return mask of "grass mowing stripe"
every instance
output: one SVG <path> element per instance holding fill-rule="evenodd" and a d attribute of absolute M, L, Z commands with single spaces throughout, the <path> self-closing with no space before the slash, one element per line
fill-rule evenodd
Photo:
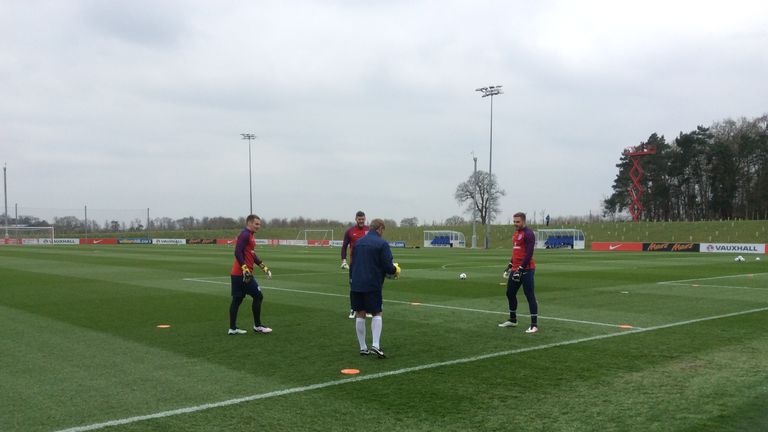
<path fill-rule="evenodd" d="M 388 299 L 383 299 L 384 302 L 427 307 L 482 313 L 507 315 L 509 312 L 501 311 L 491 311 L 487 310 L 425 303 L 420 302 L 417 304 L 413 302 Z M 614 324 L 572 319 L 555 317 L 551 317 L 540 315 L 537 317 L 543 319 L 584 324 L 593 325 L 604 326 L 616 328 L 622 328 L 620 324 Z M 274 287 L 260 286 L 262 288 L 272 290 L 301 293 L 319 295 L 348 298 L 350 296 L 343 294 L 331 293 Z M 190 281 L 217 284 L 229 284 L 229 282 L 223 282 L 192 278 L 186 278 L 182 280 Z M 529 314 L 518 313 L 517 315 L 522 316 L 529 317 Z M 633 327 L 638 329 L 641 327 Z"/>
<path fill-rule="evenodd" d="M 537 346 L 497 352 L 482 355 L 427 364 L 368 375 L 291 388 L 222 401 L 144 415 L 58 430 L 57 432 L 83 432 L 148 420 L 168 417 L 238 404 L 251 401 L 265 399 L 320 389 L 345 384 L 371 380 L 441 367 L 474 362 L 503 356 L 535 351 L 616 337 L 631 334 L 641 333 L 681 326 L 702 322 L 768 311 L 768 307 L 753 309 L 672 323 L 651 327 L 588 337 Z"/>

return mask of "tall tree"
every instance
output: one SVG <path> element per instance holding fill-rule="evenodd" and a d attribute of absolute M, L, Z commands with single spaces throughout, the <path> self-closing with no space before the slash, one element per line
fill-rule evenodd
<path fill-rule="evenodd" d="M 469 214 L 477 214 L 482 225 L 486 225 L 489 215 L 494 216 L 501 212 L 499 202 L 501 197 L 506 195 L 505 191 L 499 188 L 496 175 L 490 175 L 486 172 L 481 170 L 470 175 L 467 181 L 461 183 L 457 186 L 454 197 L 460 205 L 466 205 L 466 212 Z"/>
<path fill-rule="evenodd" d="M 695 130 L 680 134 L 670 146 L 666 144 L 663 137 L 652 134 L 646 143 L 656 145 L 657 153 L 643 161 L 646 174 L 642 182 L 647 191 L 642 200 L 648 219 L 687 220 L 740 218 L 768 218 L 768 114 L 754 119 L 726 120 L 716 123 L 709 127 L 698 126 Z M 618 165 L 619 170 L 613 185 L 613 194 L 603 201 L 604 215 L 617 214 L 625 210 L 629 201 L 626 192 L 629 185 L 628 173 L 631 168 L 630 160 L 623 154 Z"/>

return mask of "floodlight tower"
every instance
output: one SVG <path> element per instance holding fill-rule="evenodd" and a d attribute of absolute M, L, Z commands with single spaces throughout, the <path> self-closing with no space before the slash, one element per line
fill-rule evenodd
<path fill-rule="evenodd" d="M 638 222 L 644 210 L 642 205 L 641 198 L 644 193 L 644 187 L 639 183 L 644 174 L 641 164 L 641 158 L 650 155 L 656 154 L 656 149 L 654 144 L 641 143 L 640 145 L 626 149 L 623 154 L 632 160 L 633 166 L 630 171 L 630 177 L 632 181 L 629 191 L 631 202 L 629 206 L 629 210 L 634 222 Z"/>
<path fill-rule="evenodd" d="M 495 86 L 491 86 L 478 88 L 475 91 L 481 92 L 483 98 L 487 97 L 491 97 L 490 110 L 490 126 L 489 169 L 488 208 L 487 211 L 485 237 L 485 247 L 487 250 L 490 246 L 490 236 L 492 216 L 492 212 L 490 211 L 490 207 L 492 196 L 492 187 L 493 183 L 492 178 L 492 169 L 493 117 L 493 96 L 503 94 L 502 87 L 500 84 Z"/>
<path fill-rule="evenodd" d="M 9 239 L 8 228 L 8 219 L 7 196 L 7 189 L 6 176 L 7 164 L 4 164 L 3 170 L 4 190 L 4 197 L 5 231 L 5 239 Z M 18 218 L 16 223 L 18 224 Z"/>
<path fill-rule="evenodd" d="M 476 230 L 477 210 L 473 207 L 472 216 L 472 248 L 475 249 L 477 248 L 477 235 Z M 472 154 L 474 163 L 474 169 L 473 173 L 475 188 L 473 192 L 474 195 L 473 204 L 476 208 L 477 199 L 477 183 L 476 185 L 477 177 L 477 159 L 473 150 Z"/>
<path fill-rule="evenodd" d="M 251 142 L 256 139 L 256 135 L 251 133 L 241 133 L 242 139 L 244 140 L 248 140 L 249 144 L 248 146 L 249 162 L 249 187 L 250 207 L 250 211 L 249 215 L 253 213 L 253 206 L 252 183 L 252 175 L 251 152 Z"/>

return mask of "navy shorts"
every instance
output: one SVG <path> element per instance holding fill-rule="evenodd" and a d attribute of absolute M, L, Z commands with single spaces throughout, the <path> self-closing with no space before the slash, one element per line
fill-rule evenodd
<path fill-rule="evenodd" d="M 244 297 L 247 295 L 254 297 L 262 296 L 259 286 L 255 278 L 253 278 L 247 285 L 243 281 L 243 276 L 239 276 L 231 275 L 231 293 L 232 297 Z"/>
<path fill-rule="evenodd" d="M 353 310 L 358 311 L 363 311 L 374 314 L 382 312 L 382 291 L 360 292 L 350 291 L 350 302 Z"/>

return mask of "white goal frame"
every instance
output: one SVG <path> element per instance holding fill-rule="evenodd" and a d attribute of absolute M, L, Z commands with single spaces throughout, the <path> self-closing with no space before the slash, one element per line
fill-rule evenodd
<path fill-rule="evenodd" d="M 55 236 L 55 229 L 53 226 L 45 227 L 10 226 L 9 226 L 7 227 L 3 227 L 4 233 L 3 237 L 0 241 L 0 244 L 23 245 L 54 244 Z"/>
<path fill-rule="evenodd" d="M 452 248 L 454 247 L 465 248 L 466 244 L 465 235 L 462 233 L 457 231 L 443 230 L 424 230 L 424 238 L 423 247 L 433 247 L 437 248 L 444 247 Z"/>
<path fill-rule="evenodd" d="M 578 229 L 568 229 L 562 228 L 560 229 L 539 229 L 536 233 L 536 248 L 541 249 L 555 249 L 559 248 L 578 249 L 585 249 L 585 235 L 583 231 Z"/>
<path fill-rule="evenodd" d="M 334 236 L 334 229 L 306 229 L 299 232 L 297 236 L 296 241 L 303 243 L 306 246 L 329 246 L 333 240 Z M 330 233 L 330 238 L 327 237 Z"/>

